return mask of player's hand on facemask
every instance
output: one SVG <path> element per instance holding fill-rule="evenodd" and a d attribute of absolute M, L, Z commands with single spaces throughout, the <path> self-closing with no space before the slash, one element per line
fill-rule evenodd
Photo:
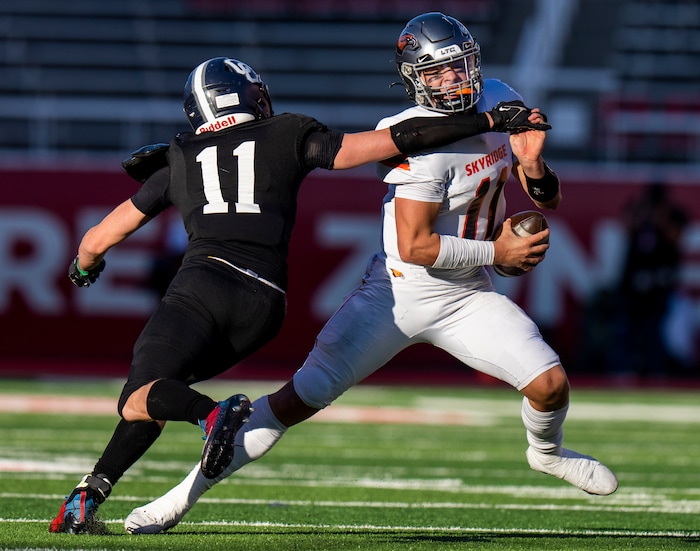
<path fill-rule="evenodd" d="M 546 116 L 537 109 L 529 109 L 520 99 L 508 102 L 501 102 L 495 107 L 488 112 L 494 123 L 491 131 L 496 132 L 521 133 L 530 130 L 548 130 L 552 128 L 546 121 Z"/>

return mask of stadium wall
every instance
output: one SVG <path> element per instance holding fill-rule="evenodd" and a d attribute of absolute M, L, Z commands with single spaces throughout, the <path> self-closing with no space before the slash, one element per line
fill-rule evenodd
<path fill-rule="evenodd" d="M 36 170 L 1 171 L 4 192 L 0 198 L 0 376 L 85 375 L 123 376 L 127 373 L 133 344 L 159 297 L 152 271 L 166 250 L 177 252 L 179 222 L 174 213 L 165 213 L 107 254 L 107 268 L 98 282 L 89 289 L 74 289 L 65 274 L 84 231 L 136 190 L 136 184 L 120 172 Z M 301 189 L 297 227 L 291 244 L 288 316 L 279 337 L 250 359 L 230 371 L 228 376 L 260 379 L 287 378 L 301 365 L 319 329 L 350 289 L 360 281 L 366 262 L 379 245 L 379 209 L 385 188 L 370 175 L 314 173 Z M 611 286 L 619 274 L 625 242 L 621 213 L 626 202 L 641 193 L 648 181 L 624 181 L 567 175 L 564 201 L 560 209 L 547 215 L 552 229 L 551 248 L 545 262 L 524 278 L 505 279 L 494 275 L 496 286 L 519 302 L 540 325 L 546 337 L 558 349 L 569 371 L 581 375 L 602 375 L 600 366 L 584 362 L 583 313 L 596 293 Z M 405 382 L 445 382 L 474 377 L 444 352 L 421 345 L 399 355 L 380 373 Z M 685 259 L 682 273 L 683 291 L 697 316 L 700 301 L 700 182 L 671 185 L 671 196 L 688 210 L 692 220 L 683 240 Z M 509 213 L 531 207 L 518 185 L 511 180 L 506 189 Z"/>

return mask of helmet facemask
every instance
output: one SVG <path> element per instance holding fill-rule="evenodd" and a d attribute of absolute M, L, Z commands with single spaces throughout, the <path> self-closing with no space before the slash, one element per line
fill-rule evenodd
<path fill-rule="evenodd" d="M 413 65 L 403 63 L 402 72 L 409 72 L 409 77 L 415 89 L 415 102 L 428 109 L 445 113 L 463 112 L 471 108 L 478 100 L 482 91 L 482 83 L 479 59 L 480 55 L 477 46 L 476 52 L 463 54 L 435 61 L 431 60 Z"/>
<path fill-rule="evenodd" d="M 430 110 L 448 114 L 465 111 L 473 107 L 479 99 L 483 90 L 480 48 L 467 29 L 456 19 L 434 12 L 417 17 L 410 21 L 402 32 L 397 45 L 396 59 L 398 69 L 409 97 L 419 105 Z"/>

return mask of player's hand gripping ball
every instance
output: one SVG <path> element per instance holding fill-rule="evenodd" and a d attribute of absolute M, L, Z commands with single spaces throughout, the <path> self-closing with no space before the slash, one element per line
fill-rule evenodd
<path fill-rule="evenodd" d="M 549 227 L 548 223 L 544 215 L 537 211 L 527 210 L 515 214 L 510 217 L 512 222 L 512 229 L 515 234 L 520 237 L 527 237 L 535 234 Z M 504 277 L 514 277 L 521 276 L 527 273 L 526 271 L 516 267 L 507 267 L 494 264 L 493 268 L 496 273 Z M 502 226 L 495 231 L 494 240 L 501 234 Z M 548 243 L 550 238 L 546 238 L 540 243 Z"/>

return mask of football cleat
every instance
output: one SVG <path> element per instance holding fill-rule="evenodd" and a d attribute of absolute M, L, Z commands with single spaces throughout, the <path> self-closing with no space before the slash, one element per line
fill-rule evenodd
<path fill-rule="evenodd" d="M 206 419 L 200 423 L 205 433 L 205 442 L 202 453 L 201 467 L 202 473 L 206 478 L 212 479 L 222 474 L 232 461 L 234 452 L 234 442 L 236 434 L 243 424 L 248 421 L 249 416 L 252 411 L 248 397 L 239 393 L 219 403 Z"/>
<path fill-rule="evenodd" d="M 561 448 L 559 454 L 547 454 L 541 453 L 529 447 L 526 452 L 529 465 L 534 470 L 560 478 L 586 492 L 595 495 L 609 495 L 616 491 L 618 484 L 618 480 L 611 470 L 594 458 L 568 449 Z"/>
<path fill-rule="evenodd" d="M 131 534 L 156 534 L 167 530 L 177 525 L 189 509 L 187 508 L 181 511 L 162 497 L 144 506 L 135 508 L 127 517 L 124 522 L 124 526 L 126 531 Z"/>
<path fill-rule="evenodd" d="M 56 518 L 50 523 L 49 532 L 54 533 L 62 533 L 77 534 L 96 530 L 100 530 L 99 523 L 95 515 L 99 505 L 104 502 L 111 492 L 113 486 L 104 474 L 86 475 L 65 500 L 62 505 Z"/>

